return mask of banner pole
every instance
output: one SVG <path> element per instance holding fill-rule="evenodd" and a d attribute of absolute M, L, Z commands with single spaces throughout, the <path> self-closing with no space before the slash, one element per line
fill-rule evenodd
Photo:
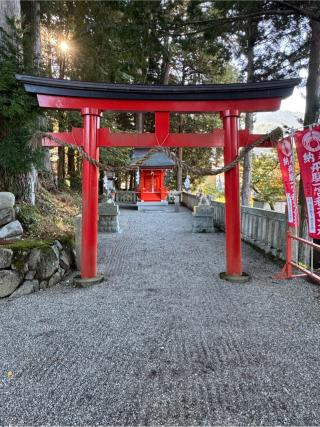
<path fill-rule="evenodd" d="M 310 269 L 313 274 L 314 255 L 314 248 L 312 245 L 311 250 L 311 267 Z M 311 242 L 314 243 L 314 239 L 312 238 L 311 237 Z"/>
<path fill-rule="evenodd" d="M 295 213 L 295 228 L 294 233 L 295 237 L 298 237 L 299 233 L 298 229 L 299 227 L 299 219 L 298 202 L 297 181 L 297 177 L 295 171 L 295 152 L 296 146 L 295 148 L 294 130 L 292 130 L 290 137 L 291 141 L 292 149 L 293 173 L 294 173 L 294 191 Z M 299 261 L 299 243 L 297 240 L 294 245 L 294 257 L 296 262 L 298 263 Z"/>

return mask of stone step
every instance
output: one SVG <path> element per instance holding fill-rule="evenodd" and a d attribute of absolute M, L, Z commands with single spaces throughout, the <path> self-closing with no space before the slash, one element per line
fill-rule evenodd
<path fill-rule="evenodd" d="M 168 203 L 167 201 L 163 201 L 161 202 L 139 202 L 137 203 L 138 209 L 138 211 L 166 211 L 168 208 Z"/>

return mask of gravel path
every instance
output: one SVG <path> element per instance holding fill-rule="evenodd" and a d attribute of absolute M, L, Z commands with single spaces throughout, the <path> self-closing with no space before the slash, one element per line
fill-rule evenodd
<path fill-rule="evenodd" d="M 280 268 L 244 244 L 245 270 L 254 274 L 254 279 L 248 284 L 230 284 L 220 280 L 217 274 L 224 269 L 224 234 L 191 234 L 191 212 L 137 212 L 121 211 L 120 223 L 123 233 L 100 237 L 100 270 L 104 270 L 108 278 L 106 282 L 88 289 L 73 289 L 69 283 L 12 301 L 0 300 L 0 425 L 41 425 L 153 425 L 158 424 L 173 425 L 209 424 L 222 425 L 320 425 L 320 420 L 320 298 L 319 288 L 306 282 L 276 282 L 270 278 Z"/>

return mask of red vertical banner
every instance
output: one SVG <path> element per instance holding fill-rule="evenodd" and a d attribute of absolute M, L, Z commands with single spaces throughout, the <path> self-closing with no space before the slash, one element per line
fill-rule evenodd
<path fill-rule="evenodd" d="M 306 202 L 308 216 L 309 236 L 313 238 L 320 238 L 320 125 L 311 129 L 306 129 L 295 133 L 295 137 L 298 157 Z"/>
<path fill-rule="evenodd" d="M 298 227 L 297 208 L 296 192 L 295 177 L 294 162 L 293 149 L 293 145 L 291 139 L 287 137 L 278 142 L 277 147 L 278 155 L 284 188 L 285 193 L 287 202 L 288 224 L 291 227 Z"/>

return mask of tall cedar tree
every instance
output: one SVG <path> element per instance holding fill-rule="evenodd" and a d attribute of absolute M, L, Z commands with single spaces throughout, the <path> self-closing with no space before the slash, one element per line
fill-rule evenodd
<path fill-rule="evenodd" d="M 29 144 L 31 136 L 38 127 L 38 119 L 39 111 L 33 98 L 27 95 L 22 87 L 16 81 L 14 76 L 16 72 L 30 71 L 32 64 L 26 69 L 27 62 L 25 59 L 29 53 L 26 47 L 33 45 L 27 41 L 30 37 L 21 18 L 20 2 L 1 2 L 0 27 L 0 146 L 0 191 L 11 191 L 16 194 L 17 199 L 29 202 L 32 200 L 32 184 L 33 178 L 31 173 L 33 166 L 40 164 L 41 154 L 40 150 L 31 150 Z"/>

